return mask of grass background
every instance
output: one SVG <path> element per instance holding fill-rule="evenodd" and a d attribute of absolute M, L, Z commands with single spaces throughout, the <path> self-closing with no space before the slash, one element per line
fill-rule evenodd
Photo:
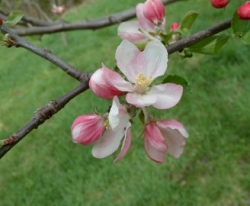
<path fill-rule="evenodd" d="M 190 89 L 179 104 L 171 110 L 166 110 L 157 113 L 160 118 L 169 119 L 177 119 L 185 125 L 190 134 L 183 155 L 178 160 L 168 156 L 164 164 L 157 164 L 148 159 L 144 151 L 142 140 L 140 134 L 142 126 L 137 123 L 132 127 L 133 135 L 132 145 L 128 154 L 117 164 L 112 163 L 117 153 L 103 160 L 94 159 L 91 154 L 91 146 L 85 147 L 72 143 L 70 132 L 70 125 L 76 117 L 85 113 L 91 113 L 96 107 L 99 112 L 104 112 L 110 103 L 97 98 L 89 91 L 82 94 L 70 102 L 63 110 L 32 132 L 2 159 L 0 163 L 0 206 L 13 206 L 17 205 L 38 206 L 123 205 L 164 205 L 219 205 L 250 205 L 250 154 L 249 150 L 250 142 L 250 88 L 249 47 L 239 43 L 237 39 L 232 38 L 219 55 L 214 56 L 196 55 L 191 59 L 181 60 L 177 54 L 171 55 L 167 73 L 180 75 L 186 78 L 190 85 Z M 1 138 L 5 138 L 24 125 L 31 117 L 34 111 L 46 104 L 52 99 L 57 98 L 75 87 L 79 84 L 50 63 L 22 49 L 1 47 L 0 74 L 0 94 L 1 98 L 0 113 L 0 132 Z M 69 46 L 63 46 L 60 34 L 44 35 L 41 41 L 30 39 L 33 43 L 43 48 L 49 49 L 67 62 L 84 71 L 93 72 L 104 63 L 109 67 L 115 66 L 114 52 L 121 40 L 117 36 L 117 24 L 108 28 L 95 31 L 76 31 L 66 33 Z M 193 0 L 173 4 L 166 7 L 167 20 L 168 27 L 173 21 L 179 21 L 189 9 L 201 13 L 193 28 L 193 32 L 212 25 L 230 17 L 241 2 L 232 1 L 226 9 L 219 10 L 213 9 L 208 1 Z M 102 16 L 135 6 L 139 1 L 135 0 L 101 0 L 94 0 L 86 4 L 68 11 L 64 18 L 74 21 Z"/>

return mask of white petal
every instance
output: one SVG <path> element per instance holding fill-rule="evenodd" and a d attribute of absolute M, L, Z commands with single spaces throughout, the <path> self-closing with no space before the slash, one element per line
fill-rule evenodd
<path fill-rule="evenodd" d="M 127 22 L 124 22 L 119 25 L 118 30 L 118 35 L 122 38 L 120 39 L 125 39 L 133 43 L 145 41 L 147 40 L 147 38 L 143 33 L 139 31 L 139 23 L 135 21 L 131 21 Z"/>
<path fill-rule="evenodd" d="M 123 40 L 116 50 L 116 58 L 118 67 L 127 78 L 130 82 L 135 83 L 135 79 L 138 73 L 142 73 L 148 78 L 156 79 L 155 78 L 164 74 L 167 68 L 168 54 L 166 49 L 160 41 L 152 41 L 148 43 L 143 52 L 140 52 L 138 48 L 133 44 L 127 41 L 128 40 Z"/>
<path fill-rule="evenodd" d="M 109 113 L 109 122 L 112 129 L 122 129 L 126 126 L 129 121 L 129 115 L 126 110 L 120 103 L 118 98 L 114 96 L 112 106 Z"/>
<path fill-rule="evenodd" d="M 120 144 L 120 142 L 124 135 L 124 130 L 120 130 L 114 131 L 110 129 L 109 129 L 105 131 L 103 135 L 94 145 L 92 149 L 92 153 L 94 157 L 99 158 L 104 158 L 114 153 L 118 148 Z"/>
<path fill-rule="evenodd" d="M 131 133 L 130 129 L 131 125 L 129 122 L 126 128 L 125 135 L 125 136 L 123 140 L 123 142 L 122 147 L 120 152 L 114 161 L 115 162 L 116 162 L 122 158 L 126 154 L 129 149 L 131 142 Z"/>
<path fill-rule="evenodd" d="M 141 94 L 133 93 L 127 93 L 126 97 L 126 101 L 130 104 L 131 104 L 137 107 L 143 107 L 152 105 L 157 101 L 157 97 L 154 95 Z"/>
<path fill-rule="evenodd" d="M 183 125 L 175 120 L 169 120 L 165 121 L 159 121 L 156 123 L 162 134 L 165 138 L 168 146 L 168 153 L 174 157 L 176 158 L 180 157 L 183 151 L 185 145 L 185 141 L 184 137 L 188 137 L 188 133 Z"/>
<path fill-rule="evenodd" d="M 148 93 L 148 95 L 154 95 L 157 99 L 157 100 L 153 105 L 153 107 L 160 109 L 167 109 L 172 107 L 176 105 L 180 100 L 182 95 L 183 89 L 184 88 L 180 85 L 175 84 L 171 83 L 166 83 L 168 84 L 163 84 L 155 86 L 154 85 Z"/>

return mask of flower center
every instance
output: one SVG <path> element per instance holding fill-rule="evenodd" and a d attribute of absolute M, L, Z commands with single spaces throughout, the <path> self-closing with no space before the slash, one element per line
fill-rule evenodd
<path fill-rule="evenodd" d="M 151 76 L 151 74 L 149 78 L 148 78 L 143 74 L 142 73 L 138 73 L 135 79 L 135 85 L 136 83 L 135 90 L 136 92 L 141 94 L 144 93 L 145 93 L 147 87 L 151 84 L 153 80 Z"/>

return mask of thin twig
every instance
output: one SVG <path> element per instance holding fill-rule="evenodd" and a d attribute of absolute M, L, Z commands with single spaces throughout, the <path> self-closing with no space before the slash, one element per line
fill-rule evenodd
<path fill-rule="evenodd" d="M 113 14 L 104 17 L 91 20 L 82 21 L 80 22 L 70 23 L 62 22 L 48 26 L 43 26 L 18 29 L 12 31 L 20 36 L 35 35 L 48 34 L 60 32 L 64 31 L 83 30 L 94 30 L 103 28 L 115 24 L 132 19 L 136 16 L 135 8 L 133 8 L 128 10 Z M 162 1 L 165 5 L 176 2 L 185 1 L 183 0 L 162 0 Z"/>
<path fill-rule="evenodd" d="M 85 77 L 87 74 L 75 68 L 61 59 L 55 55 L 50 51 L 46 49 L 42 49 L 28 42 L 22 38 L 15 34 L 10 30 L 3 25 L 2 24 L 1 29 L 2 31 L 9 34 L 11 39 L 16 47 L 21 47 L 26 49 L 49 61 L 51 62 L 60 68 L 69 75 L 75 79 L 79 81 L 86 79 Z"/>
<path fill-rule="evenodd" d="M 225 21 L 214 26 L 208 28 L 204 30 L 198 32 L 186 38 L 182 39 L 179 41 L 166 47 L 169 54 L 171 54 L 177 51 L 180 51 L 185 48 L 195 44 L 196 43 L 206 38 L 214 35 L 231 27 L 231 19 L 229 19 Z"/>
<path fill-rule="evenodd" d="M 11 135 L 11 136 L 7 138 L 10 139 L 9 144 L 3 145 L 0 149 L 0 159 L 21 140 L 28 134 L 33 130 L 36 129 L 48 119 L 50 118 L 64 107 L 68 102 L 81 93 L 87 89 L 88 89 L 88 79 L 86 79 L 82 84 L 70 92 L 59 98 L 55 100 L 53 100 L 43 107 L 35 111 L 33 118 L 31 120 L 15 133 Z"/>

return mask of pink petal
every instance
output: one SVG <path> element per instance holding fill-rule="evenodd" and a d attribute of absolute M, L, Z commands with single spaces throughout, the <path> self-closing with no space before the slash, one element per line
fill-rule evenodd
<path fill-rule="evenodd" d="M 155 24 L 158 24 L 162 22 L 165 14 L 165 10 L 164 5 L 160 0 L 147 0 L 143 5 L 143 13 L 146 18 L 151 22 Z"/>
<path fill-rule="evenodd" d="M 135 21 L 132 21 L 128 22 L 124 22 L 119 25 L 118 30 L 118 35 L 119 35 L 121 39 L 125 39 L 133 43 L 145 41 L 147 40 L 147 38 L 143 33 L 139 31 L 139 23 Z"/>
<path fill-rule="evenodd" d="M 167 68 L 168 54 L 166 49 L 160 41 L 152 41 L 147 44 L 143 52 L 140 52 L 138 48 L 133 44 L 126 40 L 123 40 L 116 50 L 116 56 L 117 64 L 122 73 L 127 77 L 130 82 L 135 83 L 135 79 L 138 73 L 142 73 L 148 78 L 156 79 L 155 78 L 164 74 Z"/>
<path fill-rule="evenodd" d="M 115 97 L 113 96 L 118 96 L 122 95 L 127 89 L 128 91 L 132 90 L 132 85 L 128 82 L 123 79 L 121 75 L 114 71 L 108 68 L 104 65 L 102 65 L 102 68 L 98 69 L 91 77 L 89 82 L 89 86 L 92 91 L 98 96 L 105 99 L 109 99 Z"/>
<path fill-rule="evenodd" d="M 126 101 L 130 104 L 131 104 L 137 107 L 142 107 L 149 106 L 153 104 L 157 101 L 157 97 L 153 95 L 140 94 L 134 93 L 127 93 L 126 97 Z"/>
<path fill-rule="evenodd" d="M 145 126 L 144 146 L 146 152 L 149 157 L 150 158 L 154 161 L 162 163 L 165 159 L 165 155 L 167 151 L 168 147 L 164 140 L 164 139 L 160 131 L 153 122 Z"/>
<path fill-rule="evenodd" d="M 163 84 L 155 86 L 154 85 L 148 93 L 148 95 L 155 95 L 157 98 L 157 100 L 152 106 L 159 109 L 168 109 L 176 105 L 180 100 L 182 95 L 183 89 L 184 88 L 180 85 L 179 85 L 172 83 L 166 83 L 168 84 Z"/>
<path fill-rule="evenodd" d="M 71 127 L 72 136 L 73 142 L 78 143 L 85 145 L 88 145 L 93 143 L 98 139 L 100 138 L 103 133 L 105 129 L 104 124 L 103 126 L 102 120 L 98 115 L 94 114 L 91 114 L 87 115 L 83 115 L 76 118 L 73 123 Z"/>
<path fill-rule="evenodd" d="M 155 25 L 151 22 L 144 16 L 143 9 L 144 5 L 143 3 L 139 3 L 138 5 L 137 3 L 136 10 L 136 14 L 140 27 L 141 28 L 149 32 L 152 31 L 156 30 L 155 29 Z"/>
<path fill-rule="evenodd" d="M 131 124 L 129 124 L 126 129 L 125 134 L 125 136 L 123 142 L 122 147 L 120 152 L 114 161 L 115 162 L 116 162 L 121 159 L 121 158 L 125 156 L 125 155 L 128 151 L 131 143 L 131 133 L 130 128 Z"/>
<path fill-rule="evenodd" d="M 92 149 L 92 155 L 97 158 L 104 158 L 114 153 L 118 148 L 120 144 L 120 142 L 124 135 L 124 130 L 118 130 L 116 131 L 109 129 L 105 131 L 103 135 L 94 145 Z"/>
<path fill-rule="evenodd" d="M 168 153 L 173 156 L 173 157 L 178 158 L 180 157 L 183 151 L 185 145 L 185 141 L 184 136 L 188 138 L 188 134 L 184 126 L 180 123 L 174 120 L 170 120 L 168 121 L 159 121 L 156 123 L 162 134 L 166 140 L 168 147 Z"/>

